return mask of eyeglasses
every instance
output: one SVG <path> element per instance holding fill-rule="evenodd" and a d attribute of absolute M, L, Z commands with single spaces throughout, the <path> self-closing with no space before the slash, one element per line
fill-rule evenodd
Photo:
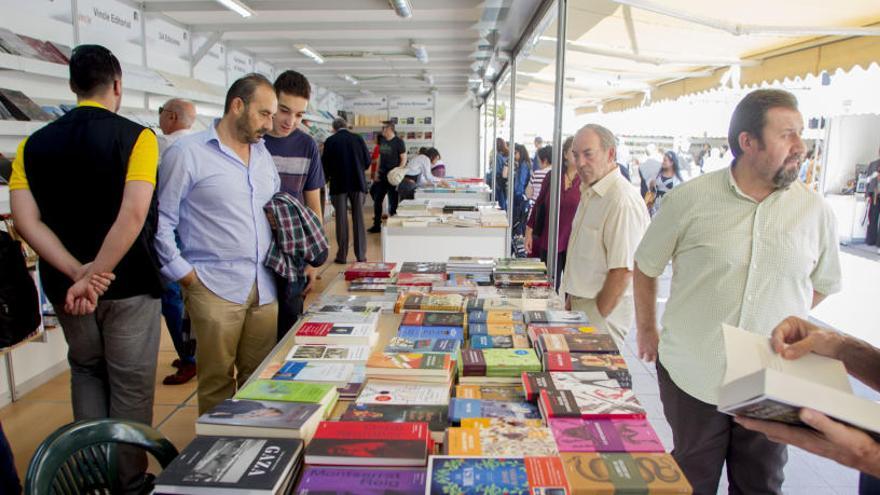
<path fill-rule="evenodd" d="M 158 109 L 158 113 L 161 117 L 161 115 L 165 110 L 164 106 L 160 106 Z"/>

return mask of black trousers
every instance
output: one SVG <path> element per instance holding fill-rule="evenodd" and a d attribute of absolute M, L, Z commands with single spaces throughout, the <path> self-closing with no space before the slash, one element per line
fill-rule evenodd
<path fill-rule="evenodd" d="M 732 417 L 718 411 L 715 405 L 702 402 L 683 391 L 673 382 L 665 368 L 657 361 L 657 374 L 661 399 L 666 417 L 673 432 L 674 449 L 671 453 L 692 485 L 695 495 L 716 495 L 722 468 L 726 462 L 730 494 L 782 494 L 783 470 L 788 458 L 786 446 L 772 442 L 761 433 L 749 430 L 735 423 Z"/>
<path fill-rule="evenodd" d="M 366 261 L 366 235 L 363 214 L 364 193 L 359 190 L 345 193 L 331 195 L 331 200 L 335 211 L 336 221 L 336 234 L 338 247 L 336 257 L 336 261 L 346 261 L 348 253 L 348 235 L 349 227 L 347 206 L 350 205 L 352 218 L 355 256 L 358 261 Z"/>
<path fill-rule="evenodd" d="M 558 292 L 561 283 L 561 279 L 563 270 L 565 268 L 567 251 L 560 251 L 557 256 L 556 275 L 556 280 L 555 285 Z M 548 250 L 542 250 L 540 254 L 540 259 L 546 263 L 548 258 Z"/>
<path fill-rule="evenodd" d="M 868 205 L 868 224 L 866 234 L 866 244 L 873 246 L 877 245 L 878 237 L 878 217 L 880 217 L 880 201 L 874 201 Z"/>
<path fill-rule="evenodd" d="M 387 181 L 387 177 L 383 177 L 373 183 L 370 189 L 370 194 L 374 204 L 374 213 L 373 226 L 377 227 L 381 226 L 382 218 L 383 202 L 387 193 L 389 204 L 388 212 L 390 216 L 395 216 L 398 203 L 398 193 L 395 186 L 393 186 Z"/>
<path fill-rule="evenodd" d="M 285 278 L 275 274 L 278 302 L 277 333 L 277 341 L 280 342 L 296 322 L 303 313 L 304 299 L 303 291 L 306 284 L 304 277 L 295 282 L 291 282 Z"/>

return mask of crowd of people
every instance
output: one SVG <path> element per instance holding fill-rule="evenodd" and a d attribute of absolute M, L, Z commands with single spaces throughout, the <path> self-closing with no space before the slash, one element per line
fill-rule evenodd
<path fill-rule="evenodd" d="M 167 379 L 178 384 L 196 375 L 199 414 L 232 396 L 300 315 L 302 303 L 328 253 L 319 191 L 328 179 L 337 216 L 338 262 L 347 260 L 347 207 L 353 212 L 355 259 L 365 260 L 365 236 L 362 209 L 371 158 L 365 142 L 338 119 L 322 150 L 299 126 L 311 94 L 305 76 L 286 70 L 274 82 L 253 73 L 234 82 L 228 90 L 222 116 L 201 132 L 190 132 L 194 110 L 189 101 L 173 100 L 160 107 L 161 140 L 153 132 L 118 115 L 123 92 L 120 63 L 108 49 L 95 45 L 80 45 L 70 58 L 70 85 L 77 96 L 77 108 L 34 133 L 19 146 L 10 183 L 12 211 L 17 230 L 41 257 L 41 281 L 56 310 L 68 344 L 74 419 L 121 418 L 151 424 L 161 317 L 164 313 L 179 356 L 177 371 Z M 861 470 L 867 487 L 880 472 L 880 445 L 865 433 L 804 408 L 799 415 L 813 430 L 726 416 L 715 409 L 725 364 L 720 323 L 729 323 L 770 336 L 783 358 L 794 359 L 810 351 L 842 359 L 850 372 L 870 385 L 880 388 L 880 351 L 863 342 L 805 323 L 810 309 L 841 288 L 835 217 L 822 198 L 795 181 L 806 148 L 800 136 L 804 123 L 793 95 L 780 90 L 755 90 L 736 106 L 729 132 L 732 165 L 682 183 L 677 155 L 668 151 L 645 189 L 654 193 L 652 220 L 644 195 L 625 177 L 617 160 L 617 139 L 610 129 L 590 123 L 564 142 L 562 164 L 554 169 L 552 148 L 540 146 L 533 161 L 523 146 L 497 142 L 496 179 L 516 181 L 513 200 L 499 202 L 516 209 L 529 252 L 546 257 L 551 174 L 560 172 L 559 278 L 569 308 L 583 311 L 620 344 L 635 323 L 639 357 L 656 363 L 664 411 L 673 431 L 674 455 L 697 493 L 715 493 L 725 463 L 732 490 L 743 493 L 780 493 L 789 442 Z M 378 144 L 379 162 L 370 192 L 375 202 L 373 232 L 381 228 L 383 198 L 389 195 L 389 214 L 394 214 L 399 197 L 410 197 L 414 188 L 443 181 L 433 173 L 441 155 L 429 147 L 408 161 L 405 145 L 388 121 Z M 121 492 L 136 492 L 148 483 L 144 453 L 120 448 Z M 657 279 L 673 262 L 672 289 L 658 330 Z"/>

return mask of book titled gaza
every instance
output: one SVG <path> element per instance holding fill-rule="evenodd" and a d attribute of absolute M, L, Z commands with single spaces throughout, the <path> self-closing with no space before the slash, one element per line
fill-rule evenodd
<path fill-rule="evenodd" d="M 326 495 L 355 493 L 359 495 L 420 495 L 424 494 L 427 481 L 427 474 L 425 468 L 391 469 L 357 468 L 309 466 L 304 469 L 299 485 L 294 493 L 298 495 Z"/>
<path fill-rule="evenodd" d="M 197 436 L 156 478 L 155 492 L 171 494 L 273 494 L 280 493 L 289 483 L 303 447 L 303 441 L 298 439 Z"/>
<path fill-rule="evenodd" d="M 370 346 L 374 345 L 378 336 L 374 326 L 363 324 L 348 324 L 304 322 L 296 331 L 294 338 L 295 344 L 320 344 L 365 345 Z"/>
<path fill-rule="evenodd" d="M 647 420 L 641 419 L 612 419 L 598 420 L 567 418 L 553 418 L 548 421 L 560 452 L 665 452 L 664 446 Z"/>
<path fill-rule="evenodd" d="M 366 422 L 322 421 L 305 451 L 305 462 L 309 464 L 325 465 L 372 466 L 425 466 L 432 447 L 432 442 L 428 422 Z"/>
<path fill-rule="evenodd" d="M 570 493 L 564 469 L 560 457 L 477 457 L 431 456 L 428 468 L 428 485 L 424 493 L 428 495 L 445 495 L 452 494 L 471 495 L 494 494 L 517 495 L 566 495 Z"/>

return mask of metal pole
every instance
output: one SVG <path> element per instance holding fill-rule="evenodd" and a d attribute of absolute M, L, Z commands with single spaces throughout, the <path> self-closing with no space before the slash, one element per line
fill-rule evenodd
<path fill-rule="evenodd" d="M 481 121 L 482 107 L 477 107 L 478 112 L 476 112 L 476 126 L 478 134 L 478 145 L 476 150 L 477 156 L 477 162 L 476 177 L 482 177 L 484 173 L 483 170 L 483 165 L 481 155 L 481 146 L 480 131 Z"/>
<path fill-rule="evenodd" d="M 492 201 L 497 201 L 497 175 L 498 171 L 495 169 L 498 163 L 498 157 L 499 151 L 497 147 L 497 87 L 493 86 L 493 100 L 492 117 L 493 137 L 491 141 L 492 150 L 494 150 L 494 162 L 490 164 L 492 172 L 491 180 L 492 194 Z"/>
<path fill-rule="evenodd" d="M 548 250 L 547 261 L 549 276 L 553 287 L 555 288 L 558 258 L 558 239 L 560 192 L 560 187 L 564 171 L 562 167 L 563 159 L 562 144 L 563 140 L 562 131 L 565 64 L 565 55 L 567 0 L 557 0 L 557 36 L 556 59 L 556 74 L 554 104 L 553 163 L 550 186 L 550 203 L 548 225 Z"/>
<path fill-rule="evenodd" d="M 508 109 L 508 121 L 510 125 L 508 167 L 508 181 L 507 188 L 508 208 L 507 212 L 508 224 L 506 240 L 506 244 L 510 253 L 511 251 L 513 232 L 514 204 L 514 185 L 517 171 L 518 163 L 515 163 L 515 107 L 516 83 L 516 64 L 515 57 L 512 57 L 509 68 L 510 72 L 510 101 Z M 521 160 L 525 157 L 520 157 Z"/>

